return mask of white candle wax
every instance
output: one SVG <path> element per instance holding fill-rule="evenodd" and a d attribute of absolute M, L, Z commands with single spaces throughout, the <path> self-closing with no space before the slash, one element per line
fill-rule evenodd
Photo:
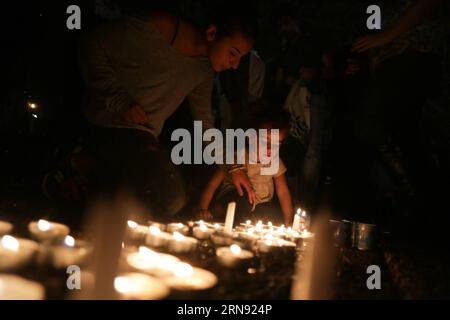
<path fill-rule="evenodd" d="M 174 233 L 171 239 L 169 239 L 168 247 L 170 252 L 177 253 L 189 253 L 195 251 L 195 250 L 197 246 L 198 242 L 195 238 L 183 236 L 181 233 L 175 232 Z"/>
<path fill-rule="evenodd" d="M 228 205 L 227 210 L 224 232 L 228 234 L 232 234 L 233 225 L 236 206 L 236 202 L 230 202 Z"/>
<path fill-rule="evenodd" d="M 157 222 L 152 221 L 148 221 L 148 225 L 151 226 L 157 227 L 158 228 L 162 231 L 166 231 L 167 226 L 165 224 Z"/>
<path fill-rule="evenodd" d="M 172 276 L 163 278 L 163 281 L 169 286 L 174 289 L 182 291 L 199 290 L 203 290 L 211 288 L 216 285 L 218 279 L 212 272 L 199 268 L 194 268 L 188 264 L 181 262 L 177 262 L 172 267 Z"/>
<path fill-rule="evenodd" d="M 40 300 L 44 299 L 45 293 L 45 288 L 40 284 L 15 275 L 9 275 L 5 274 L 0 276 L 0 300 Z"/>
<path fill-rule="evenodd" d="M 65 237 L 69 234 L 70 230 L 68 226 L 58 223 L 46 221 L 47 220 L 40 220 L 31 222 L 28 227 L 29 231 L 33 237 L 42 242 L 52 242 L 59 243 L 63 241 Z"/>
<path fill-rule="evenodd" d="M 251 251 L 243 250 L 237 245 L 232 245 L 229 247 L 222 247 L 217 249 L 216 254 L 219 262 L 224 266 L 232 268 L 238 266 L 244 262 L 248 261 L 254 257 L 254 255 Z"/>
<path fill-rule="evenodd" d="M 144 241 L 146 237 L 149 227 L 144 225 L 139 225 L 135 222 L 130 220 L 127 223 L 127 237 L 131 240 L 140 241 Z"/>
<path fill-rule="evenodd" d="M 17 269 L 22 267 L 31 262 L 33 258 L 38 250 L 39 246 L 36 242 L 26 239 L 15 238 L 8 235 L 4 235 L 0 240 L 0 271 L 9 271 Z"/>
<path fill-rule="evenodd" d="M 211 235 L 211 234 L 215 232 L 215 229 L 207 227 L 205 224 L 202 224 L 198 226 L 193 228 L 193 234 L 195 238 L 203 240 L 204 239 L 208 239 Z"/>
<path fill-rule="evenodd" d="M 167 246 L 169 241 L 172 237 L 172 235 L 166 232 L 162 232 L 159 228 L 154 226 L 150 226 L 146 238 L 146 244 L 152 247 L 158 248 L 165 247 Z"/>
<path fill-rule="evenodd" d="M 189 231 L 189 227 L 188 226 L 181 223 L 171 223 L 167 225 L 167 231 L 168 233 L 172 233 L 176 232 L 180 233 L 184 235 L 187 235 Z"/>
<path fill-rule="evenodd" d="M 10 234 L 13 228 L 13 225 L 10 223 L 5 221 L 1 221 L 0 219 L 0 236 L 7 235 L 5 234 Z"/>
<path fill-rule="evenodd" d="M 152 277 L 148 275 L 137 273 L 124 273 L 117 276 L 114 281 L 114 287 L 120 298 L 126 300 L 130 299 L 143 300 L 159 300 L 165 298 L 169 293 L 169 288 L 161 281 L 156 278 Z"/>

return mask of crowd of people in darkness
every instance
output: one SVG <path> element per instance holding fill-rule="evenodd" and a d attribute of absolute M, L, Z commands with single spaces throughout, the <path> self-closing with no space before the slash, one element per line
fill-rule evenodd
<path fill-rule="evenodd" d="M 68 200 L 94 198 L 100 194 L 111 196 L 123 190 L 131 193 L 145 205 L 153 219 L 169 220 L 193 217 L 206 220 L 222 219 L 228 202 L 236 201 L 239 220 L 264 220 L 292 226 L 294 210 L 301 206 L 313 215 L 325 205 L 344 217 L 382 224 L 417 215 L 424 207 L 429 180 L 421 122 L 423 109 L 427 99 L 440 94 L 442 62 L 445 56 L 445 3 L 439 0 L 391 0 L 379 2 L 382 14 L 382 30 L 368 30 L 364 22 L 355 26 L 356 35 L 347 43 L 330 43 L 316 32 L 322 23 L 318 19 L 314 27 L 302 20 L 302 9 L 295 1 L 277 2 L 270 14 L 271 34 L 265 34 L 258 18 L 257 2 L 227 2 L 206 10 L 199 21 L 183 12 L 183 6 L 175 2 L 148 10 L 126 10 L 126 3 L 119 1 L 96 1 L 95 14 L 103 20 L 81 31 L 77 57 L 83 88 L 81 108 L 86 125 L 79 148 L 68 156 L 69 171 L 54 170 L 46 178 L 42 186 L 49 197 Z M 244 128 L 279 130 L 278 142 L 280 158 L 279 170 L 268 177 L 260 174 L 261 163 L 236 165 L 175 166 L 170 157 L 171 134 L 177 127 L 192 130 L 194 120 L 202 121 L 203 129 L 216 128 L 220 130 Z M 258 140 L 258 145 L 269 142 Z"/>

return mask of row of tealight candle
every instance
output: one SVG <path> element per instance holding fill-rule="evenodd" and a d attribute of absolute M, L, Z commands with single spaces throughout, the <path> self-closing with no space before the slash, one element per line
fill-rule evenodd
<path fill-rule="evenodd" d="M 208 223 L 200 220 L 186 224 L 180 223 L 161 224 L 152 222 L 146 225 L 141 225 L 131 220 L 127 221 L 127 239 L 140 246 L 128 247 L 121 253 L 127 265 L 132 268 L 118 274 L 114 282 L 114 288 L 122 299 L 160 299 L 166 297 L 171 289 L 180 290 L 206 290 L 217 284 L 217 277 L 209 271 L 194 267 L 174 255 L 189 255 L 195 251 L 200 241 L 211 239 L 215 245 L 217 260 L 224 266 L 231 268 L 244 265 L 253 259 L 256 253 L 266 253 L 279 250 L 295 250 L 300 240 L 312 239 L 314 235 L 307 230 L 308 220 L 306 212 L 299 210 L 296 215 L 293 227 L 275 226 L 270 222 L 266 224 L 259 220 L 255 225 L 250 221 L 233 228 L 235 204 L 231 203 L 228 208 L 225 223 Z M 75 239 L 69 235 L 70 229 L 65 225 L 44 220 L 30 222 L 28 228 L 33 238 L 41 243 L 26 239 L 11 237 L 12 225 L 0 221 L 0 272 L 16 270 L 28 264 L 38 253 L 43 251 L 52 258 L 53 267 L 60 269 L 74 264 L 78 265 L 83 263 L 93 250 L 92 246 L 87 242 Z M 9 288 L 7 293 L 0 289 L 0 298 L 22 298 L 40 299 L 44 297 L 43 287 L 39 284 L 16 276 L 0 274 L 0 288 Z M 240 240 L 244 240 L 251 245 L 244 249 Z"/>
<path fill-rule="evenodd" d="M 4 221 L 0 221 L 0 272 L 7 272 L 10 274 L 0 274 L 0 299 L 43 299 L 45 295 L 45 291 L 43 286 L 37 282 L 31 281 L 9 273 L 18 271 L 30 264 L 33 260 L 46 262 L 50 261 L 54 268 L 61 269 L 73 264 L 82 265 L 92 252 L 92 247 L 88 242 L 74 239 L 70 234 L 70 229 L 66 225 L 41 219 L 41 220 L 29 222 L 28 229 L 31 235 L 34 240 L 13 237 L 11 233 L 13 225 Z"/>

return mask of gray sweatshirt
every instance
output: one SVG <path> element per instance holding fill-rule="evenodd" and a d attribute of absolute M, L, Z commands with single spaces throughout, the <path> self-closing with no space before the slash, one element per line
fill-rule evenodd
<path fill-rule="evenodd" d="M 156 28 L 142 18 L 129 17 L 123 20 L 112 23 L 99 28 L 85 37 L 80 45 L 80 56 L 81 72 L 88 89 L 83 108 L 85 114 L 89 121 L 96 125 L 110 127 L 135 128 L 151 132 L 154 136 L 158 137 L 167 118 L 178 108 L 185 98 L 188 98 L 193 118 L 197 120 L 202 120 L 204 129 L 212 128 L 213 124 L 211 105 L 211 98 L 214 74 L 207 57 L 190 57 L 179 54 L 166 40 Z M 121 116 L 122 112 L 136 105 L 141 106 L 148 115 L 149 121 L 145 126 L 126 122 Z"/>

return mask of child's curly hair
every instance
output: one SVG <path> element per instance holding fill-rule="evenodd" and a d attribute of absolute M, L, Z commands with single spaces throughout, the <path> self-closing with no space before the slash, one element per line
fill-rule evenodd
<path fill-rule="evenodd" d="M 284 130 L 289 130 L 290 126 L 290 116 L 288 112 L 280 106 L 276 105 L 270 105 L 267 101 L 263 100 L 259 100 L 249 104 L 249 111 L 247 120 L 248 128 L 253 128 L 255 129 L 266 128 Z"/>

